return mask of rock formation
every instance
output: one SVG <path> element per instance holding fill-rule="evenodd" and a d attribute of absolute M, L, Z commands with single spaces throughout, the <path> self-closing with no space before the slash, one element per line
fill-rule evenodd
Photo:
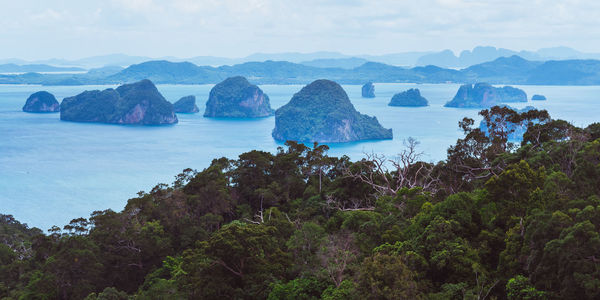
<path fill-rule="evenodd" d="M 173 104 L 174 110 L 177 113 L 195 113 L 199 112 L 199 109 L 196 104 L 196 100 L 195 96 L 191 95 L 183 97 Z"/>
<path fill-rule="evenodd" d="M 33 112 L 37 113 L 52 112 L 60 112 L 60 106 L 54 95 L 48 92 L 44 91 L 39 91 L 29 96 L 25 104 L 22 109 L 25 112 Z"/>
<path fill-rule="evenodd" d="M 258 87 L 249 83 L 246 78 L 239 76 L 228 78 L 215 86 L 211 89 L 208 101 L 206 103 L 205 117 L 219 117 L 242 118 L 248 118 L 265 117 L 273 115 L 274 111 L 270 106 L 269 97 Z"/>
<path fill-rule="evenodd" d="M 486 83 L 477 83 L 473 85 L 470 84 L 462 85 L 457 92 L 453 99 L 445 104 L 446 107 L 473 108 L 486 108 L 494 106 L 501 103 L 510 102 L 527 102 L 527 96 L 525 92 L 517 88 L 507 86 L 500 88 L 496 88 Z"/>
<path fill-rule="evenodd" d="M 421 96 L 419 89 L 410 89 L 400 93 L 395 94 L 388 105 L 391 106 L 405 106 L 409 107 L 428 106 L 428 102 L 427 99 Z"/>
<path fill-rule="evenodd" d="M 362 97 L 365 98 L 374 98 L 375 96 L 375 88 L 372 82 L 367 82 L 369 83 L 365 83 L 362 87 Z"/>
<path fill-rule="evenodd" d="M 61 120 L 80 122 L 95 122 L 117 124 L 128 124 L 151 125 L 173 124 L 179 122 L 173 110 L 173 105 L 163 97 L 152 82 L 146 79 L 132 84 L 125 84 L 114 89 L 86 91 L 76 96 L 65 98 L 61 104 Z"/>
<path fill-rule="evenodd" d="M 272 134 L 275 139 L 282 141 L 291 140 L 303 142 L 316 142 L 323 143 L 346 142 L 375 139 L 392 139 L 392 130 L 383 128 L 379 123 L 376 118 L 361 114 L 355 109 L 342 87 L 335 82 L 328 80 L 317 80 L 303 88 L 293 96 L 289 103 L 278 109 L 275 113 L 275 127 Z"/>

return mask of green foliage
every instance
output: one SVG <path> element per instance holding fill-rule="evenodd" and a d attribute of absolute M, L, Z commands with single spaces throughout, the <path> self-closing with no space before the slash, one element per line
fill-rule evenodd
<path fill-rule="evenodd" d="M 297 278 L 284 284 L 279 283 L 274 285 L 272 290 L 266 299 L 273 300 L 294 300 L 298 299 L 303 300 L 314 300 L 319 299 L 326 286 L 326 282 L 313 277 L 307 278 Z"/>
<path fill-rule="evenodd" d="M 510 165 L 499 175 L 491 178 L 484 184 L 489 194 L 490 199 L 494 199 L 499 208 L 501 216 L 517 216 L 522 217 L 526 214 L 527 209 L 538 208 L 537 203 L 531 203 L 531 194 L 537 189 L 541 188 L 545 178 L 545 173 L 543 169 L 536 171 L 532 170 L 524 160 L 517 164 Z"/>
<path fill-rule="evenodd" d="M 326 300 L 356 300 L 360 299 L 360 298 L 356 290 L 356 285 L 353 281 L 349 280 L 343 280 L 339 286 L 330 286 L 325 290 L 324 290 L 322 296 L 321 294 L 321 299 Z"/>
<path fill-rule="evenodd" d="M 416 275 L 404 262 L 405 259 L 399 255 L 391 255 L 380 252 L 377 252 L 371 257 L 366 258 L 361 264 L 358 282 L 358 289 L 364 298 L 373 299 L 418 299 L 422 298 L 416 279 Z"/>
<path fill-rule="evenodd" d="M 203 171 L 188 169 L 177 175 L 172 185 L 162 184 L 129 200 L 122 212 L 109 210 L 93 212 L 89 218 L 76 218 L 61 228 L 55 225 L 45 236 L 39 229 L 31 229 L 6 215 L 0 215 L 0 299 L 319 299 L 598 299 L 600 295 L 600 188 L 600 145 L 595 124 L 583 130 L 558 119 L 534 124 L 530 121 L 521 147 L 517 149 L 507 141 L 508 123 L 544 118 L 545 111 L 514 112 L 507 108 L 493 108 L 480 114 L 491 123 L 488 135 L 473 127 L 474 119 L 464 119 L 460 124 L 466 136 L 449 149 L 449 159 L 436 165 L 417 161 L 392 171 L 377 172 L 374 161 L 366 159 L 352 163 L 347 157 L 335 158 L 327 156 L 328 146 L 315 144 L 311 147 L 295 142 L 288 142 L 275 153 L 252 151 L 240 155 L 238 159 L 217 158 Z M 381 194 L 378 186 L 416 169 L 427 169 L 431 184 L 426 187 L 421 182 Z M 352 175 L 373 174 L 371 183 Z"/>
<path fill-rule="evenodd" d="M 131 298 L 125 292 L 119 291 L 116 289 L 112 287 L 107 287 L 101 292 L 97 294 L 96 293 L 92 293 L 83 299 L 86 300 L 126 300 Z"/>
<path fill-rule="evenodd" d="M 325 240 L 326 234 L 324 229 L 316 223 L 310 222 L 305 222 L 301 228 L 295 231 L 286 243 L 287 248 L 294 254 L 295 266 L 299 267 L 299 272 L 314 273 L 318 268 L 319 262 L 316 254 L 320 249 Z"/>
<path fill-rule="evenodd" d="M 542 300 L 547 299 L 546 293 L 542 291 L 538 291 L 535 287 L 531 285 L 528 278 L 521 275 L 517 275 L 517 276 L 508 280 L 506 287 L 507 294 L 506 296 L 508 300 Z"/>

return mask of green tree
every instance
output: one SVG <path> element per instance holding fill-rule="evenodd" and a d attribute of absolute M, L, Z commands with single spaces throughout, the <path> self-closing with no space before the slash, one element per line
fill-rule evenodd
<path fill-rule="evenodd" d="M 302 278 L 297 278 L 286 283 L 276 283 L 266 299 L 273 300 L 294 300 L 298 299 L 303 300 L 316 300 L 321 298 L 321 295 L 326 286 L 325 282 L 314 277 L 300 277 Z"/>
<path fill-rule="evenodd" d="M 547 299 L 547 293 L 538 290 L 530 283 L 528 278 L 521 275 L 517 275 L 516 277 L 509 279 L 506 285 L 506 290 L 507 294 L 506 296 L 508 300 L 543 300 Z"/>
<path fill-rule="evenodd" d="M 293 252 L 296 265 L 300 272 L 305 272 L 315 274 L 319 264 L 316 254 L 320 249 L 325 240 L 326 234 L 324 228 L 313 222 L 305 222 L 300 229 L 295 231 L 286 243 L 288 249 Z"/>
<path fill-rule="evenodd" d="M 362 263 L 359 270 L 358 288 L 363 297 L 369 299 L 421 299 L 422 297 L 419 287 L 415 279 L 415 273 L 406 265 L 402 256 L 376 252 L 372 257 L 367 257 Z"/>

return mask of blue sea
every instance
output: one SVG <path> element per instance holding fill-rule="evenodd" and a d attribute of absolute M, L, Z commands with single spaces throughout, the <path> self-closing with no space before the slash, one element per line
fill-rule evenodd
<path fill-rule="evenodd" d="M 185 95 L 195 95 L 201 112 L 196 114 L 178 114 L 179 123 L 172 126 L 128 126 L 67 122 L 59 120 L 59 114 L 34 114 L 21 112 L 21 108 L 29 94 L 41 90 L 52 92 L 59 100 L 86 90 L 109 88 L 113 86 L 61 86 L 45 87 L 29 85 L 0 85 L 0 213 L 13 215 L 22 222 L 44 229 L 57 225 L 61 227 L 75 217 L 88 217 L 93 210 L 112 209 L 118 211 L 139 191 L 148 191 L 158 183 L 171 183 L 176 175 L 187 167 L 200 170 L 208 166 L 212 159 L 220 157 L 234 158 L 246 151 L 257 149 L 274 152 L 283 144 L 273 140 L 271 134 L 274 124 L 274 117 L 255 119 L 209 119 L 202 116 L 205 103 L 212 85 L 159 85 L 158 89 L 172 103 Z M 478 109 L 443 108 L 443 105 L 453 97 L 459 86 L 455 84 L 375 84 L 377 97 L 373 99 L 361 98 L 359 85 L 343 85 L 354 105 L 361 113 L 375 116 L 385 128 L 393 128 L 394 140 L 370 141 L 342 144 L 331 144 L 329 154 L 333 156 L 348 155 L 352 160 L 357 160 L 372 152 L 392 157 L 403 149 L 403 141 L 411 136 L 420 142 L 419 150 L 424 152 L 422 159 L 434 162 L 445 158 L 447 148 L 463 135 L 456 124 L 464 117 L 477 118 Z M 509 105 L 519 108 L 529 105 L 548 110 L 552 117 L 567 120 L 578 126 L 583 126 L 600 121 L 600 86 L 520 86 L 529 96 L 543 93 L 549 100 L 514 104 Z M 431 106 L 418 108 L 388 107 L 388 103 L 393 94 L 411 88 L 419 88 L 423 96 L 429 100 Z M 261 85 L 269 96 L 274 109 L 286 104 L 302 85 Z"/>

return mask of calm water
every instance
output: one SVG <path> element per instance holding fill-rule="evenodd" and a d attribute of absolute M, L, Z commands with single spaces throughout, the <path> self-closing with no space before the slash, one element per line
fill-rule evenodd
<path fill-rule="evenodd" d="M 41 90 L 48 90 L 59 99 L 92 89 L 104 89 L 108 86 L 49 87 L 0 85 L 0 213 L 11 214 L 21 221 L 45 229 L 55 224 L 62 226 L 74 218 L 89 215 L 91 211 L 111 208 L 118 211 L 140 190 L 148 190 L 158 183 L 171 183 L 175 175 L 185 168 L 204 169 L 213 158 L 222 157 L 236 158 L 240 153 L 254 149 L 274 152 L 282 144 L 274 141 L 270 135 L 274 125 L 274 117 L 252 120 L 203 119 L 202 113 L 211 85 L 162 85 L 158 87 L 165 97 L 173 102 L 186 95 L 195 94 L 201 112 L 197 114 L 178 114 L 179 124 L 173 126 L 151 127 L 59 122 L 59 114 L 33 114 L 21 112 L 21 108 L 29 94 Z M 392 156 L 401 151 L 404 138 L 413 137 L 420 141 L 420 150 L 425 152 L 424 160 L 431 161 L 444 159 L 447 147 L 462 135 L 456 123 L 465 116 L 476 117 L 478 109 L 443 108 L 443 104 L 454 96 L 459 85 L 376 84 L 377 99 L 364 99 L 360 97 L 360 86 L 344 86 L 354 105 L 360 112 L 376 116 L 384 127 L 393 128 L 394 140 L 374 141 L 331 145 L 330 156 L 347 155 L 356 160 L 362 158 L 365 152 L 374 152 Z M 530 96 L 535 93 L 546 95 L 548 100 L 512 105 L 518 108 L 531 105 L 548 110 L 554 118 L 562 118 L 581 127 L 600 120 L 600 87 L 572 87 L 520 86 Z M 429 107 L 419 108 L 388 107 L 387 103 L 394 93 L 417 86 L 430 103 Z M 294 85 L 266 85 L 260 87 L 269 95 L 273 109 L 284 105 L 302 86 Z"/>

